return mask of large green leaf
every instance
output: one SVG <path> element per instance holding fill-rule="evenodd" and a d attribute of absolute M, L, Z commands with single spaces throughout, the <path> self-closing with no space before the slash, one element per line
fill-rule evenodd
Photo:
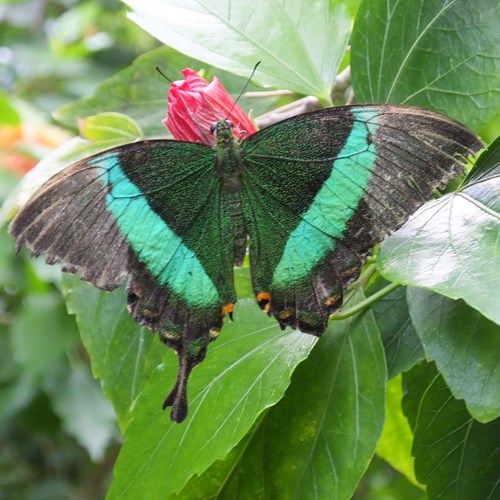
<path fill-rule="evenodd" d="M 63 288 L 69 313 L 75 314 L 83 342 L 90 356 L 94 376 L 100 379 L 104 393 L 113 404 L 122 430 L 126 427 L 134 401 L 153 368 L 160 360 L 164 349 L 157 338 L 149 331 L 136 325 L 126 310 L 126 296 L 122 288 L 112 292 L 102 292 L 73 276 L 65 275 L 63 281 Z"/>
<path fill-rule="evenodd" d="M 404 376 L 410 386 L 405 398 L 408 403 L 405 410 L 412 414 L 411 418 L 415 423 L 413 453 L 415 457 L 416 478 L 426 486 L 429 499 L 446 498 L 457 500 L 480 500 L 497 498 L 499 494 L 500 432 L 500 419 L 484 424 L 478 423 L 468 413 L 463 402 L 454 398 L 433 364 L 422 364 Z"/>
<path fill-rule="evenodd" d="M 191 375 L 189 391 L 189 416 L 182 425 L 170 421 L 167 413 L 161 411 L 161 402 L 173 383 L 177 366 L 174 353 L 168 352 L 165 356 L 165 362 L 152 374 L 132 412 L 133 419 L 125 432 L 125 442 L 115 468 L 115 480 L 109 494 L 109 498 L 165 498 L 179 491 L 193 475 L 202 473 L 217 460 L 225 457 L 249 430 L 261 412 L 281 399 L 296 365 L 306 357 L 316 341 L 315 337 L 292 331 L 281 332 L 275 321 L 263 314 L 253 300 L 240 300 L 235 311 L 235 322 L 225 325 L 220 338 L 209 349 L 206 359 Z"/>
<path fill-rule="evenodd" d="M 433 360 L 456 398 L 464 399 L 470 413 L 480 422 L 487 422 L 500 417 L 500 326 L 488 320 L 477 311 L 469 307 L 462 301 L 454 301 L 430 291 L 419 289 L 408 290 L 410 312 L 413 324 L 421 339 L 428 359 Z"/>
<path fill-rule="evenodd" d="M 294 372 L 291 384 L 282 400 L 265 414 L 228 462 L 217 464 L 198 479 L 190 482 L 187 489 L 179 494 L 179 498 L 317 498 L 350 498 L 372 457 L 383 423 L 383 402 L 386 373 L 382 347 L 376 325 L 370 311 L 346 320 L 333 322 L 308 358 Z M 213 486 L 215 478 L 219 481 L 218 487 Z M 361 299 L 359 293 L 353 299 Z"/>
<path fill-rule="evenodd" d="M 135 120 L 147 136 L 152 136 L 160 134 L 167 135 L 168 131 L 161 121 L 166 117 L 167 105 L 166 98 L 170 84 L 154 69 L 158 67 L 174 81 L 182 77 L 176 68 L 176 63 L 179 56 L 172 50 L 162 47 L 137 58 L 132 65 L 100 84 L 92 94 L 58 108 L 54 113 L 55 118 L 66 125 L 74 127 L 78 118 L 90 116 L 105 112 L 120 112 L 126 114 Z"/>
<path fill-rule="evenodd" d="M 442 112 L 453 117 L 478 131 L 489 122 L 500 107 L 500 32 L 498 28 L 500 5 L 497 0 L 378 0 L 365 0 L 360 7 L 353 30 L 351 63 L 354 90 L 359 101 L 364 102 L 412 104 Z"/>
<path fill-rule="evenodd" d="M 343 3 L 326 0 L 319 0 L 311 3 L 303 0 L 286 1 L 270 0 L 256 4 L 226 0 L 152 0 L 145 2 L 138 0 L 123 0 L 133 10 L 129 17 L 144 29 L 167 45 L 190 56 L 239 75 L 248 76 L 257 62 L 262 62 L 253 80 L 261 84 L 284 88 L 306 95 L 314 95 L 326 101 L 330 100 L 330 93 L 350 32 L 350 19 Z"/>
<path fill-rule="evenodd" d="M 428 288 L 454 299 L 461 298 L 495 322 L 500 324 L 500 302 L 498 292 L 500 285 L 500 138 L 480 157 L 470 177 L 462 189 L 426 204 L 399 230 L 382 242 L 377 260 L 379 270 L 387 279 L 408 285 Z"/>
<path fill-rule="evenodd" d="M 343 321 L 333 321 L 307 360 L 298 367 L 283 400 L 268 412 L 225 488 L 236 498 L 269 498 L 338 499 L 350 499 L 372 457 L 383 426 L 386 371 L 380 335 L 371 312 L 367 311 Z M 362 297 L 358 291 L 352 298 L 356 301 Z"/>

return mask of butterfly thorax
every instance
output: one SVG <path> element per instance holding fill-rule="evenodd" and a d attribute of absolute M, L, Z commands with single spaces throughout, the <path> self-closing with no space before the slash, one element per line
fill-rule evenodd
<path fill-rule="evenodd" d="M 213 129 L 216 137 L 215 152 L 216 168 L 217 174 L 221 180 L 223 204 L 225 208 L 224 212 L 227 214 L 231 228 L 230 232 L 233 238 L 232 244 L 235 264 L 242 265 L 245 254 L 247 242 L 247 231 L 244 220 L 240 195 L 241 187 L 241 180 L 243 172 L 243 166 L 240 146 L 238 142 L 234 139 L 232 131 L 233 124 L 226 120 L 221 120 L 214 124 Z"/>
<path fill-rule="evenodd" d="M 241 153 L 239 144 L 234 139 L 232 131 L 233 125 L 227 120 L 222 120 L 214 124 L 214 131 L 216 138 L 215 150 L 216 160 L 216 165 L 217 173 L 222 180 L 225 192 L 235 192 L 240 190 L 240 181 L 243 170 L 241 159 Z"/>

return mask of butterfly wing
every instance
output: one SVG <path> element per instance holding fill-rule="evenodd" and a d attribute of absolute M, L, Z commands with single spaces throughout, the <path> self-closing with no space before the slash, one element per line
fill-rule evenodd
<path fill-rule="evenodd" d="M 342 303 L 343 288 L 358 275 L 364 255 L 390 231 L 399 228 L 415 210 L 429 198 L 435 189 L 463 170 L 464 157 L 482 147 L 481 141 L 462 125 L 448 118 L 422 109 L 389 105 L 385 106 L 359 106 L 325 109 L 290 119 L 256 133 L 243 142 L 245 169 L 243 180 L 243 207 L 249 236 L 253 286 L 259 304 L 279 321 L 282 327 L 293 326 L 310 333 L 321 334 L 326 327 L 329 315 Z"/>
<path fill-rule="evenodd" d="M 10 227 L 11 234 L 17 238 L 18 246 L 27 245 L 35 255 L 45 254 L 49 263 L 61 262 L 65 271 L 79 272 L 82 278 L 105 290 L 116 288 L 128 277 L 128 307 L 137 322 L 159 332 L 163 341 L 178 352 L 180 362 L 178 381 L 164 404 L 171 407 L 174 420 L 182 420 L 187 412 L 186 397 L 186 384 L 190 369 L 204 358 L 208 342 L 216 336 L 222 325 L 222 306 L 235 302 L 233 275 L 234 247 L 230 217 L 223 202 L 220 182 L 214 174 L 214 153 L 209 147 L 198 144 L 176 141 L 146 141 L 118 147 L 78 162 L 53 177 L 37 192 L 15 218 Z"/>

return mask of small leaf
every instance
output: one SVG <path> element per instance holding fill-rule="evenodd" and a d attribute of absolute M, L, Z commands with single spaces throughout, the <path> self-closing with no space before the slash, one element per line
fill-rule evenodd
<path fill-rule="evenodd" d="M 425 287 L 453 299 L 460 298 L 500 325 L 500 311 L 498 293 L 500 286 L 500 192 L 500 140 L 492 146 L 492 152 L 483 153 L 477 162 L 474 174 L 460 191 L 448 194 L 421 207 L 404 226 L 382 242 L 377 260 L 378 268 L 385 278 L 411 286 Z"/>
<path fill-rule="evenodd" d="M 408 3 L 395 0 L 381 0 L 376 2 L 366 1 L 362 3 L 353 29 L 351 66 L 354 90 L 360 102 L 409 104 L 439 111 L 469 125 L 477 132 L 488 123 L 500 107 L 500 41 L 498 29 L 498 19 L 500 15 L 500 5 L 497 0 L 478 0 L 472 3 L 466 0 L 416 0 Z"/>
<path fill-rule="evenodd" d="M 19 114 L 13 106 L 9 97 L 4 91 L 0 91 L 0 126 L 8 125 L 9 126 L 17 126 L 21 124 L 21 120 Z M 3 146 L 2 135 L 3 131 L 0 129 L 0 142 Z"/>
<path fill-rule="evenodd" d="M 427 358 L 434 361 L 455 397 L 464 400 L 470 413 L 481 422 L 487 422 L 500 417 L 500 367 L 498 355 L 500 351 L 500 327 L 487 319 L 475 310 L 469 307 L 462 301 L 454 301 L 430 291 L 419 289 L 408 290 L 410 314 L 416 330 L 422 341 Z"/>
<path fill-rule="evenodd" d="M 417 480 L 426 485 L 429 498 L 452 498 L 458 500 L 480 500 L 497 498 L 499 493 L 498 468 L 500 461 L 500 418 L 486 424 L 477 423 L 468 413 L 463 402 L 455 399 L 442 379 L 437 372 L 433 364 L 425 364 L 404 377 L 414 386 L 419 386 L 420 390 L 416 393 L 409 391 L 404 399 L 413 399 L 410 407 L 418 409 L 415 422 L 413 453 L 415 457 L 415 469 Z"/>
<path fill-rule="evenodd" d="M 469 173 L 464 183 L 470 189 L 475 185 L 482 186 L 481 182 L 485 182 L 490 180 L 494 181 L 499 176 L 500 156 L 500 137 L 497 137 L 480 156 Z M 496 204 L 493 195 L 490 200 L 496 208 L 499 205 L 498 196 L 496 196 L 497 199 Z M 493 190 L 490 194 L 492 195 L 499 194 Z"/>
<path fill-rule="evenodd" d="M 290 90 L 305 95 L 313 95 L 326 101 L 330 99 L 330 92 L 350 33 L 350 19 L 343 4 L 326 0 L 306 3 L 302 0 L 283 2 L 272 0 L 252 5 L 242 2 L 233 2 L 222 0 L 185 1 L 181 3 L 174 0 L 151 0 L 147 3 L 137 0 L 124 0 L 133 10 L 129 17 L 151 34 L 166 44 L 185 54 L 236 74 L 248 77 L 258 60 L 262 63 L 254 77 L 256 82 Z"/>
<path fill-rule="evenodd" d="M 225 457 L 249 431 L 259 414 L 280 399 L 289 383 L 292 371 L 307 355 L 316 341 L 315 337 L 292 331 L 282 332 L 274 320 L 262 314 L 254 300 L 244 299 L 238 302 L 235 312 L 235 322 L 225 325 L 220 338 L 209 348 L 206 359 L 191 375 L 189 391 L 189 415 L 183 424 L 171 423 L 167 412 L 161 412 L 161 402 L 175 380 L 177 361 L 170 350 L 165 356 L 165 362 L 151 376 L 133 410 L 133 419 L 126 431 L 124 444 L 115 467 L 115 479 L 109 494 L 110 499 L 126 496 L 130 498 L 165 498 L 181 490 L 193 475 L 202 473 L 217 460 Z"/>
<path fill-rule="evenodd" d="M 82 136 L 92 141 L 108 141 L 112 140 L 128 142 L 134 141 L 143 135 L 137 123 L 126 115 L 114 112 L 107 112 L 85 118 L 81 120 L 80 129 Z"/>

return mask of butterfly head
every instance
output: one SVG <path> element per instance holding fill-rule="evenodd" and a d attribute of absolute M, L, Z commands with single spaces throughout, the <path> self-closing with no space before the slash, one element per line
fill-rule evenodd
<path fill-rule="evenodd" d="M 216 137 L 218 143 L 221 139 L 225 142 L 232 139 L 232 132 L 234 128 L 233 122 L 227 119 L 223 119 L 213 123 L 210 128 L 211 133 Z"/>

